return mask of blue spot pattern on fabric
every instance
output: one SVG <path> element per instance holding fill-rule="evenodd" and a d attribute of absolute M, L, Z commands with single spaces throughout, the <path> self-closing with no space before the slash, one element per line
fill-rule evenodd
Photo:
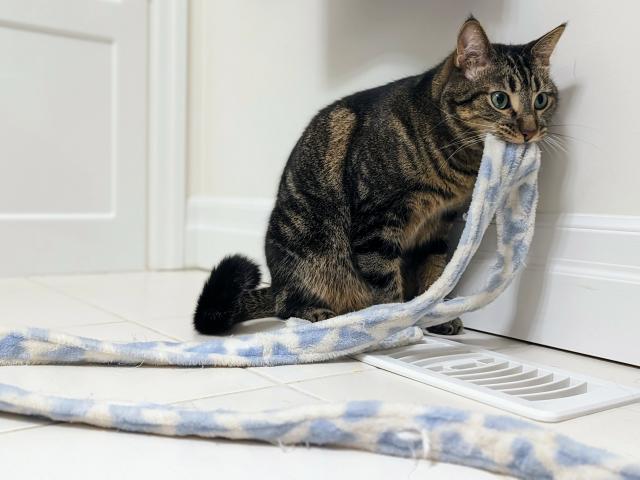
<path fill-rule="evenodd" d="M 529 422 L 516 418 L 499 415 L 487 415 L 484 420 L 484 426 L 489 429 L 501 431 L 512 431 L 534 429 L 540 428 L 530 422 Z"/>
<path fill-rule="evenodd" d="M 458 459 L 464 459 L 465 464 L 479 468 L 487 469 L 491 469 L 495 467 L 495 462 L 485 454 L 479 446 L 466 442 L 458 431 L 444 431 L 440 436 L 440 441 L 442 453 L 441 460 L 448 462 L 452 462 Z"/>
<path fill-rule="evenodd" d="M 56 413 L 56 420 L 63 421 L 72 421 L 82 419 L 87 413 L 94 403 L 92 400 L 82 399 L 71 399 L 59 397 L 54 397 L 50 399 L 50 409 Z"/>
<path fill-rule="evenodd" d="M 242 423 L 242 429 L 253 438 L 269 441 L 278 441 L 299 424 L 294 421 L 288 422 L 272 423 L 262 420 L 258 420 L 256 421 L 249 421 Z"/>
<path fill-rule="evenodd" d="M 354 440 L 355 436 L 351 433 L 344 430 L 335 425 L 335 423 L 326 419 L 319 419 L 311 422 L 309 428 L 310 440 L 315 444 L 323 445 L 324 444 L 341 444 L 348 443 Z"/>
<path fill-rule="evenodd" d="M 417 431 L 411 432 L 397 432 L 389 430 L 381 434 L 378 439 L 376 445 L 376 451 L 384 454 L 405 457 L 415 457 L 423 451 L 422 437 Z"/>
<path fill-rule="evenodd" d="M 416 418 L 417 423 L 431 430 L 444 425 L 449 425 L 453 423 L 462 423 L 467 421 L 469 416 L 468 413 L 461 410 L 453 409 L 445 407 L 433 407 L 426 413 L 417 417 Z"/>
<path fill-rule="evenodd" d="M 211 435 L 215 433 L 221 434 L 229 430 L 218 422 L 215 415 L 210 412 L 194 410 L 183 410 L 178 412 L 179 419 L 175 426 L 177 436 L 178 435 L 189 435 L 204 434 Z"/>
<path fill-rule="evenodd" d="M 317 345 L 326 337 L 330 330 L 326 328 L 319 328 L 320 326 L 315 325 L 310 328 L 301 329 L 301 330 L 298 334 L 298 341 L 299 347 L 306 349 L 311 348 Z"/>
<path fill-rule="evenodd" d="M 553 475 L 535 455 L 535 450 L 532 443 L 528 440 L 524 438 L 515 438 L 511 445 L 512 459 L 507 466 L 512 473 L 526 474 L 528 478 L 533 478 L 543 480 L 553 480 Z"/>
<path fill-rule="evenodd" d="M 376 416 L 380 408 L 380 401 L 353 401 L 348 403 L 344 414 L 344 418 L 346 421 L 355 422 L 370 418 Z"/>
<path fill-rule="evenodd" d="M 28 359 L 29 356 L 22 344 L 24 340 L 24 336 L 12 333 L 11 333 L 0 339 L 0 358 L 13 359 Z"/>
<path fill-rule="evenodd" d="M 186 352 L 192 353 L 215 354 L 226 354 L 227 350 L 224 339 L 220 338 L 221 339 L 210 340 L 190 347 L 185 349 Z"/>
<path fill-rule="evenodd" d="M 599 448 L 589 447 L 577 442 L 566 436 L 559 435 L 556 441 L 557 446 L 556 459 L 557 463 L 564 466 L 595 465 L 603 463 L 607 458 L 612 457 L 610 453 Z"/>
<path fill-rule="evenodd" d="M 242 347 L 238 348 L 236 352 L 237 355 L 248 358 L 261 358 L 264 354 L 264 347 L 261 345 L 253 345 L 255 346 Z"/>

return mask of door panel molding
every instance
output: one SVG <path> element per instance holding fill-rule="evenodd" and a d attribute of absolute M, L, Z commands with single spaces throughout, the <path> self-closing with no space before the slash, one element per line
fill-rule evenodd
<path fill-rule="evenodd" d="M 4 141 L 13 141 L 17 154 L 12 158 L 0 158 L 0 170 L 9 177 L 13 174 L 24 190 L 12 206 L 9 197 L 0 216 L 0 276 L 143 269 L 146 265 L 147 153 L 147 0 L 125 0 L 118 2 L 91 0 L 19 0 L 0 3 L 0 28 L 44 34 L 79 42 L 95 42 L 109 45 L 108 57 L 94 57 L 109 78 L 101 84 L 109 87 L 108 106 L 95 97 L 100 109 L 82 109 L 82 96 L 75 96 L 68 83 L 54 84 L 74 77 L 75 70 L 98 79 L 104 78 L 102 70 L 81 70 L 93 67 L 82 62 L 87 56 L 75 60 L 73 43 L 60 44 L 63 59 L 43 47 L 42 52 L 26 38 L 16 34 L 14 43 L 5 48 L 30 48 L 36 55 L 2 60 L 0 71 L 25 75 L 24 80 L 40 81 L 42 98 L 33 98 L 28 84 L 12 83 L 4 95 L 16 95 L 14 103 L 31 100 L 30 109 L 46 118 L 33 130 L 25 130 L 25 140 L 7 137 Z M 21 141 L 33 141 L 21 154 L 33 164 L 33 178 L 46 183 L 60 179 L 58 188 L 40 189 L 16 168 L 11 172 L 11 161 L 20 161 Z M 1 112 L 7 125 L 30 125 L 18 117 L 20 110 L 14 108 Z M 51 71 L 51 83 L 42 82 L 34 66 L 41 60 Z M 59 88 L 66 87 L 66 97 L 51 108 L 46 98 L 54 98 Z M 86 87 L 85 98 L 91 99 L 93 85 L 78 83 L 79 87 Z M 94 136 L 97 140 L 95 153 L 109 159 L 102 161 L 90 151 Z M 25 207 L 31 195 L 44 195 L 32 202 L 33 210 Z M 74 143 L 74 125 L 80 125 L 81 135 Z M 86 126 L 77 116 L 78 112 L 88 115 Z M 60 206 L 46 212 L 47 201 Z M 107 94 L 96 86 L 95 95 Z M 56 197 L 68 195 L 66 203 Z M 68 112 L 64 107 L 66 101 L 70 102 Z M 69 206 L 78 205 L 78 212 Z"/>
<path fill-rule="evenodd" d="M 150 269 L 174 269 L 184 267 L 184 248 L 186 192 L 187 82 L 188 62 L 188 2 L 181 0 L 150 0 L 149 138 L 149 184 L 148 251 L 147 263 Z"/>

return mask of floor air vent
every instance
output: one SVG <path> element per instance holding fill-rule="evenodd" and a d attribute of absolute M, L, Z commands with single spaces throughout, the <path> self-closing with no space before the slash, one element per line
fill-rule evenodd
<path fill-rule="evenodd" d="M 421 343 L 357 356 L 359 360 L 382 369 L 539 421 L 557 422 L 640 400 L 640 390 L 561 370 L 518 360 L 496 352 L 436 337 L 425 337 Z"/>

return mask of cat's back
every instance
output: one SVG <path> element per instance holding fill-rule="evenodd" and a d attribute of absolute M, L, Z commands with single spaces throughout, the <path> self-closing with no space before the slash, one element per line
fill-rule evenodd
<path fill-rule="evenodd" d="M 421 79 L 423 75 L 402 78 L 387 84 L 357 92 L 344 97 L 321 109 L 311 120 L 293 149 L 285 167 L 281 181 L 281 188 L 294 178 L 313 189 L 315 181 L 326 180 L 330 186 L 338 187 L 341 183 L 346 158 L 353 150 L 357 143 L 365 141 L 372 135 L 376 135 L 389 124 L 389 119 L 396 110 L 402 110 L 411 99 L 412 89 Z"/>

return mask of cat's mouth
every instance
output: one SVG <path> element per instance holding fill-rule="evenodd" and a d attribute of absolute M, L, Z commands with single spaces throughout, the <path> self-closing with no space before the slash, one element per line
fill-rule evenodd
<path fill-rule="evenodd" d="M 533 143 L 537 142 L 543 139 L 545 134 L 546 134 L 546 130 L 542 129 L 537 129 L 533 131 L 500 131 L 496 134 L 506 142 L 518 144 Z"/>

